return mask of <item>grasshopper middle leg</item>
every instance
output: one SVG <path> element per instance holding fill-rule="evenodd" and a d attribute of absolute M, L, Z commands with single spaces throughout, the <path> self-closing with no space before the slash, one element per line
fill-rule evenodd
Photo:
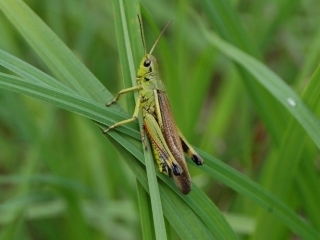
<path fill-rule="evenodd" d="M 104 134 L 108 132 L 110 130 L 120 126 L 131 122 L 137 119 L 139 113 L 140 107 L 140 99 L 138 98 L 136 103 L 134 113 L 132 117 L 132 118 L 127 119 L 116 123 L 110 126 L 105 130 L 103 132 Z M 123 93 L 119 92 L 118 96 Z M 113 101 L 115 102 L 117 99 L 117 98 Z M 113 102 L 109 103 L 112 104 L 112 103 Z M 126 88 L 125 90 L 127 90 Z"/>

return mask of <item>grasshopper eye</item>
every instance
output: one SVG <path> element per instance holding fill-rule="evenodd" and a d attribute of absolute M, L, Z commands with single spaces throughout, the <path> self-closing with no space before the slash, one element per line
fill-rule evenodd
<path fill-rule="evenodd" d="M 144 67 L 149 67 L 151 63 L 151 60 L 150 59 L 146 59 L 144 62 Z"/>

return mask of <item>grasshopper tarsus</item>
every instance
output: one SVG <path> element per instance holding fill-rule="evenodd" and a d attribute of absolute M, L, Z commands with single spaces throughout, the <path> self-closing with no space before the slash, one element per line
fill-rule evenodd
<path fill-rule="evenodd" d="M 110 106 L 117 101 L 117 99 L 113 99 L 112 101 L 107 103 L 106 106 L 109 107 Z"/>
<path fill-rule="evenodd" d="M 191 158 L 195 164 L 199 166 L 203 165 L 204 161 L 203 160 L 199 155 L 193 154 L 192 158 Z"/>
<path fill-rule="evenodd" d="M 104 134 L 105 134 L 110 130 L 113 128 L 111 127 L 109 127 L 101 132 Z"/>

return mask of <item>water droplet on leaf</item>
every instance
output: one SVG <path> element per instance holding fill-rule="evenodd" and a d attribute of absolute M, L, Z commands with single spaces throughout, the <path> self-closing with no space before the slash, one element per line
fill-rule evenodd
<path fill-rule="evenodd" d="M 296 106 L 296 103 L 294 99 L 289 97 L 288 99 L 287 97 L 287 101 L 289 104 L 290 105 L 294 107 Z"/>

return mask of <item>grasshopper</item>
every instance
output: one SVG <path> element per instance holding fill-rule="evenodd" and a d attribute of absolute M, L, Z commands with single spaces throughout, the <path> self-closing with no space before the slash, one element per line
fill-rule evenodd
<path fill-rule="evenodd" d="M 187 141 L 175 124 L 169 101 L 167 97 L 165 87 L 160 77 L 156 58 L 151 55 L 160 38 L 172 20 L 171 19 L 162 31 L 148 54 L 146 52 L 145 42 L 143 36 L 140 18 L 138 16 L 140 27 L 142 40 L 145 53 L 138 69 L 136 81 L 137 85 L 133 87 L 121 90 L 113 100 L 105 105 L 109 106 L 117 101 L 121 95 L 133 91 L 140 91 L 137 99 L 134 112 L 132 118 L 118 122 L 103 131 L 105 134 L 110 130 L 122 125 L 136 120 L 140 111 L 142 112 L 143 122 L 142 136 L 144 140 L 146 134 L 149 137 L 159 170 L 161 172 L 173 178 L 180 191 L 184 194 L 188 194 L 191 190 L 191 182 L 190 177 L 184 156 L 184 152 L 194 161 L 196 165 L 203 165 L 203 160 L 195 151 Z"/>

